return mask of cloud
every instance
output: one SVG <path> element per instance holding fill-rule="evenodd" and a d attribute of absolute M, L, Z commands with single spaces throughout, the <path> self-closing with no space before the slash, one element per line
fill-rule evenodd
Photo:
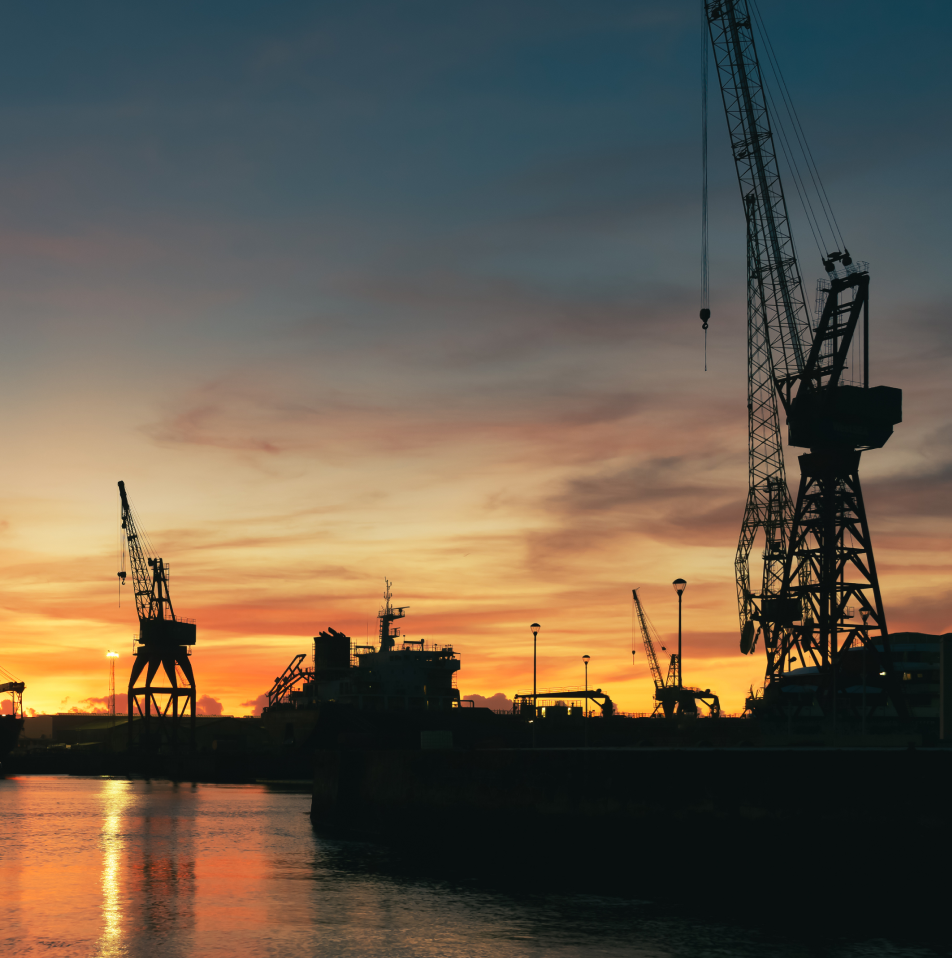
<path fill-rule="evenodd" d="M 952 463 L 947 463 L 918 475 L 905 475 L 873 480 L 863 485 L 864 498 L 867 502 L 867 510 L 869 514 L 887 512 L 894 516 L 914 516 L 934 518 L 952 518 Z M 947 444 L 947 437 L 952 431 L 947 426 L 944 439 Z M 870 508 L 870 502 L 874 502 L 875 506 Z M 940 449 L 948 448 L 944 444 Z"/>
<path fill-rule="evenodd" d="M 405 454 L 470 443 L 507 448 L 530 443 L 564 451 L 570 439 L 592 440 L 591 427 L 616 425 L 649 411 L 642 391 L 605 385 L 600 388 L 567 378 L 532 388 L 523 383 L 458 385 L 450 395 L 439 394 L 439 385 L 425 389 L 395 384 L 388 402 L 374 403 L 352 391 L 330 387 L 315 388 L 291 369 L 272 383 L 260 373 L 257 386 L 248 385 L 238 371 L 199 387 L 168 405 L 158 418 L 141 426 L 140 431 L 160 446 L 202 446 L 275 457 L 283 454 L 369 456 Z"/>
<path fill-rule="evenodd" d="M 463 371 L 509 367 L 528 359 L 565 354 L 569 349 L 591 349 L 676 340 L 677 328 L 671 320 L 692 308 L 685 289 L 655 276 L 638 283 L 565 285 L 559 274 L 548 280 L 498 275 L 493 267 L 467 273 L 455 260 L 468 262 L 481 251 L 468 247 L 455 249 L 445 244 L 423 258 L 449 260 L 443 268 L 421 271 L 414 265 L 400 263 L 400 269 L 378 267 L 374 272 L 336 281 L 341 295 L 373 312 L 383 309 L 400 321 L 394 326 L 404 334 L 390 342 L 391 334 L 384 327 L 380 344 L 365 354 L 373 362 L 384 347 L 388 358 L 398 354 L 402 362 L 420 366 L 436 363 Z M 485 237 L 486 248 L 498 256 L 499 236 Z M 506 240 L 512 242 L 511 229 L 501 231 Z M 433 367 L 430 374 L 438 374 L 440 367 Z M 323 323 L 315 322 L 314 329 L 323 328 Z"/>
<path fill-rule="evenodd" d="M 92 714 L 103 715 L 107 715 L 111 714 L 111 697 L 107 695 L 105 696 L 92 696 L 80 700 L 80 704 L 86 707 L 81 710 Z M 122 696 L 117 693 L 116 700 L 116 715 L 126 715 L 126 703 L 122 701 Z"/>
<path fill-rule="evenodd" d="M 206 716 L 221 716 L 223 713 L 223 706 L 221 702 L 214 698 L 208 695 L 203 695 L 197 700 L 196 707 L 196 714 Z"/>
<path fill-rule="evenodd" d="M 614 540 L 644 537 L 661 542 L 719 546 L 736 541 L 743 513 L 743 474 L 737 457 L 724 449 L 706 454 L 703 449 L 689 453 L 638 460 L 632 454 L 626 464 L 579 473 L 564 478 L 559 489 L 544 500 L 544 509 L 556 521 L 546 528 L 529 530 L 525 538 L 534 563 L 555 561 L 605 548 Z"/>
<path fill-rule="evenodd" d="M 550 499 L 550 506 L 561 515 L 583 515 L 612 512 L 619 508 L 683 500 L 707 500 L 736 495 L 736 488 L 711 479 L 719 463 L 709 458 L 705 463 L 696 455 L 654 457 L 620 469 L 570 479 L 561 493 Z"/>
<path fill-rule="evenodd" d="M 952 630 L 952 589 L 939 587 L 931 594 L 902 594 L 885 597 L 885 610 L 890 631 L 915 631 L 931 634 L 944 634 Z"/>
<path fill-rule="evenodd" d="M 461 697 L 466 700 L 471 700 L 475 702 L 475 707 L 506 711 L 512 711 L 513 703 L 503 692 L 498 692 L 488 697 L 477 694 L 467 694 Z"/>
<path fill-rule="evenodd" d="M 260 716 L 264 708 L 268 706 L 268 697 L 267 693 L 262 693 L 254 699 L 240 703 L 242 708 L 251 708 L 253 716 Z"/>

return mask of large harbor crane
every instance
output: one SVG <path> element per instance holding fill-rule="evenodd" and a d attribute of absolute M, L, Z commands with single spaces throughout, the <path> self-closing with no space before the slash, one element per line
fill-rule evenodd
<path fill-rule="evenodd" d="M 808 314 L 778 163 L 778 146 L 792 164 L 795 185 L 802 198 L 817 177 L 814 164 L 805 176 L 796 166 L 796 146 L 805 142 L 767 40 L 768 61 L 780 80 L 779 96 L 795 129 L 775 136 L 771 118 L 777 102 L 765 84 L 754 40 L 760 30 L 755 0 L 705 0 L 704 8 L 747 225 L 749 489 L 735 563 L 743 653 L 751 653 L 761 637 L 767 656 L 763 705 L 772 706 L 792 670 L 807 666 L 823 709 L 835 709 L 837 673 L 848 650 L 866 646 L 873 655 L 882 647 L 881 663 L 895 708 L 905 714 L 888 655 L 888 634 L 858 471 L 861 452 L 882 447 L 901 418 L 901 390 L 869 384 L 868 266 L 852 259 L 832 218 L 831 235 L 839 248 L 820 247 L 827 277 L 818 283 L 816 319 Z M 786 419 L 789 445 L 810 450 L 798 456 L 800 483 L 794 503 L 786 480 L 779 419 L 781 408 Z M 750 560 L 754 542 L 763 535 L 763 577 L 757 589 L 751 581 Z M 815 201 L 827 212 L 826 193 L 818 186 Z M 803 209 L 814 211 L 807 198 Z"/>
<path fill-rule="evenodd" d="M 169 591 L 169 565 L 161 558 L 150 554 L 143 542 L 144 535 L 139 529 L 122 480 L 118 484 L 121 501 L 121 522 L 127 546 L 123 553 L 121 570 L 118 574 L 121 583 L 125 584 L 127 573 L 125 567 L 127 553 L 131 568 L 139 626 L 134 659 L 128 687 L 128 717 L 130 744 L 132 740 L 134 719 L 143 720 L 143 734 L 140 739 L 149 749 L 164 743 L 176 748 L 184 745 L 182 731 L 187 709 L 189 717 L 189 739 L 193 743 L 196 709 L 196 688 L 189 650 L 196 642 L 196 623 L 176 616 Z M 144 685 L 136 686 L 143 672 L 146 676 Z M 160 668 L 165 677 L 156 683 Z"/>

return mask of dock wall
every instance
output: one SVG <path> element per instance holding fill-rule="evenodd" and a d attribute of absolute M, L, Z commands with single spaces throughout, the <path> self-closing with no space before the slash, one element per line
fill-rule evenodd
<path fill-rule="evenodd" d="M 946 861 L 952 835 L 952 749 L 891 749 L 633 748 L 629 749 L 508 749 L 477 751 L 325 751 L 316 753 L 312 816 L 316 827 L 337 827 L 419 843 L 449 835 L 459 854 L 526 854 L 535 862 L 583 860 L 595 850 L 621 860 L 644 863 L 677 877 L 680 862 L 705 860 L 737 878 L 767 862 L 787 876 L 813 876 L 826 870 L 896 867 L 909 881 L 923 879 L 922 867 Z"/>

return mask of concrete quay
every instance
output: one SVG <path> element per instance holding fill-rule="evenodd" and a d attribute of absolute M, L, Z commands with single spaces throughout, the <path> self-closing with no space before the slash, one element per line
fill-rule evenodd
<path fill-rule="evenodd" d="M 878 876 L 880 890 L 901 878 L 903 892 L 927 899 L 935 890 L 952 845 L 952 749 L 907 747 L 899 748 L 648 747 L 456 750 L 324 750 L 316 753 L 311 817 L 316 829 L 408 844 L 423 852 L 531 863 L 533 869 L 575 867 L 598 861 L 641 871 L 672 883 L 701 872 L 726 882 L 742 882 L 751 895 L 820 880 L 834 893 L 839 884 L 866 889 L 844 876 Z"/>

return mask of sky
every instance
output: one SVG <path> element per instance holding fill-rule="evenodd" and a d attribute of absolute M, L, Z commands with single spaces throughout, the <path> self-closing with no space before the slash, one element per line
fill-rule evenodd
<path fill-rule="evenodd" d="M 632 657 L 632 587 L 667 643 L 677 634 L 675 578 L 684 577 L 684 682 L 719 692 L 725 711 L 740 712 L 747 688 L 763 683 L 764 655 L 740 656 L 733 561 L 747 487 L 744 219 L 718 98 L 711 102 L 711 322 L 706 373 L 698 311 L 700 250 L 700 16 L 697 2 L 323 2 L 39 2 L 0 8 L 0 292 L 0 666 L 27 682 L 24 704 L 40 713 L 101 705 L 108 688 L 107 650 L 118 650 L 117 687 L 126 687 L 137 623 L 129 586 L 119 600 L 119 479 L 170 573 L 176 612 L 199 622 L 193 661 L 199 694 L 228 714 L 247 714 L 292 657 L 329 625 L 360 640 L 374 633 L 386 575 L 410 637 L 451 644 L 461 653 L 460 692 L 490 697 L 532 687 L 532 621 L 539 621 L 539 687 L 581 683 L 586 653 L 591 684 L 605 689 L 623 712 L 651 711 L 652 685 L 641 643 Z M 946 49 L 952 6 L 925 0 L 853 7 L 760 0 L 760 6 L 851 254 L 871 266 L 871 381 L 904 389 L 904 421 L 884 450 L 863 455 L 864 490 L 890 631 L 952 631 L 952 413 L 949 242 L 950 77 Z M 808 300 L 823 269 L 804 223 L 790 206 Z"/>

